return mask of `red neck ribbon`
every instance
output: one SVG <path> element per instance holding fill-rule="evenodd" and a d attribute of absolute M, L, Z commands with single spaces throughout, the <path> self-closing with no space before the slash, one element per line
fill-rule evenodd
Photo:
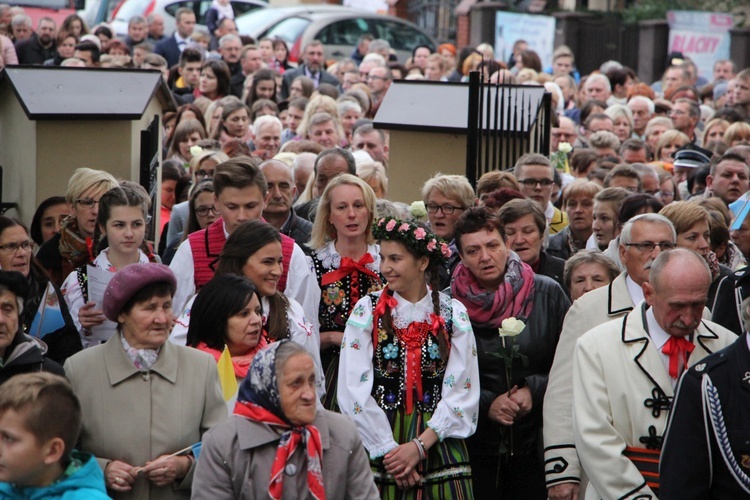
<path fill-rule="evenodd" d="M 236 402 L 234 414 L 243 416 L 251 420 L 281 427 L 288 430 L 281 437 L 274 462 L 272 466 L 269 488 L 269 496 L 275 500 L 280 500 L 283 495 L 283 476 L 287 461 L 294 453 L 300 443 L 306 444 L 307 466 L 307 482 L 309 493 L 314 500 L 325 500 L 325 492 L 322 473 L 322 462 L 323 458 L 322 443 L 319 431 L 315 426 L 292 427 L 277 416 L 264 408 L 249 402 Z"/>
<path fill-rule="evenodd" d="M 694 344 L 684 338 L 672 336 L 669 339 L 662 348 L 662 352 L 669 356 L 669 376 L 676 379 L 679 377 L 679 362 L 681 358 L 682 360 L 683 371 L 687 366 L 688 356 L 695 348 Z"/>

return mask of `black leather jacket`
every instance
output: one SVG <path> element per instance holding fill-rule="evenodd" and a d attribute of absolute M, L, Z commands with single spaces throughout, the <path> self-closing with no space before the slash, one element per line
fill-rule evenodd
<path fill-rule="evenodd" d="M 515 338 L 515 343 L 520 346 L 520 352 L 528 357 L 528 365 L 524 366 L 522 359 L 516 358 L 513 363 L 511 386 L 507 384 L 504 359 L 493 355 L 502 343 L 497 330 L 473 327 L 477 345 L 481 392 L 477 432 L 466 441 L 471 454 L 497 457 L 500 443 L 500 424 L 488 419 L 488 411 L 493 401 L 515 384 L 520 388 L 526 386 L 530 389 L 532 397 L 532 411 L 513 424 L 514 442 L 514 454 L 519 455 L 536 455 L 542 451 L 542 405 L 547 385 L 548 374 L 551 367 L 565 316 L 570 306 L 570 301 L 560 286 L 548 277 L 536 275 L 533 307 L 523 332 Z"/>

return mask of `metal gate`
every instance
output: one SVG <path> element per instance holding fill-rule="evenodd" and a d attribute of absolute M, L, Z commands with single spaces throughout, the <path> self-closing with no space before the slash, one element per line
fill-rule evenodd
<path fill-rule="evenodd" d="M 509 170 L 522 155 L 533 152 L 548 155 L 550 146 L 551 106 L 551 95 L 545 91 L 544 87 L 511 85 L 484 83 L 479 72 L 471 72 L 469 84 L 469 105 L 467 127 L 467 147 L 466 176 L 474 187 L 480 175 L 493 170 Z"/>
<path fill-rule="evenodd" d="M 408 4 L 408 12 L 409 20 L 413 22 L 430 35 L 439 43 L 448 42 L 455 43 L 457 30 L 456 23 L 457 16 L 453 13 L 455 8 L 458 4 L 458 0 L 410 0 Z"/>

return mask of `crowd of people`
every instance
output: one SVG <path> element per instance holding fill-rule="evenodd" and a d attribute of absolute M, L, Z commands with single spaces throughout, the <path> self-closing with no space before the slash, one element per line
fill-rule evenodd
<path fill-rule="evenodd" d="M 497 61 L 491 47 L 416 47 L 408 61 L 399 62 L 387 41 L 363 35 L 350 58 L 327 65 L 321 41 L 309 42 L 296 66 L 284 41 L 239 36 L 229 1 L 215 0 L 207 17 L 210 34 L 198 31 L 193 11 L 177 9 L 175 34 L 164 34 L 160 15 L 130 18 L 127 37 L 119 41 L 105 24 L 91 30 L 75 15 L 58 27 L 45 17 L 33 32 L 26 14 L 0 3 L 2 63 L 160 68 L 179 108 L 165 115 L 160 196 L 100 169 L 80 168 L 71 174 L 66 192 L 42 201 L 30 223 L 0 215 L 0 490 L 15 499 L 75 490 L 80 498 L 490 498 L 519 499 L 636 498 L 744 498 L 750 496 L 746 422 L 750 361 L 750 274 L 745 272 L 750 253 L 750 68 L 739 71 L 731 60 L 715 61 L 712 75 L 699 76 L 694 62 L 673 53 L 660 82 L 640 82 L 634 71 L 611 60 L 589 75 L 579 75 L 572 51 L 558 46 L 548 69 L 526 42 L 516 42 L 510 61 Z M 552 97 L 551 150 L 526 154 L 485 174 L 472 186 L 464 175 L 439 174 L 440 164 L 410 204 L 388 199 L 389 136 L 371 121 L 394 80 L 462 81 L 476 69 L 490 82 L 544 86 Z"/>

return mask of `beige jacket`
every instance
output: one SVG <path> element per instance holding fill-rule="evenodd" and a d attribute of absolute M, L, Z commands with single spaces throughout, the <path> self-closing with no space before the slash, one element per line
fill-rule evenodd
<path fill-rule="evenodd" d="M 143 466 L 146 462 L 165 454 L 170 454 L 200 441 L 203 432 L 227 419 L 227 411 L 221 392 L 216 364 L 210 355 L 194 349 L 175 345 L 167 342 L 162 346 L 159 357 L 150 372 L 142 373 L 137 370 L 122 346 L 119 334 L 115 335 L 104 344 L 84 350 L 68 359 L 65 365 L 66 374 L 81 402 L 83 417 L 81 440 L 82 449 L 95 455 L 103 470 L 111 460 L 119 460 L 134 466 Z M 159 488 L 140 476 L 129 493 L 108 492 L 114 499 L 165 500 L 189 497 L 193 470 L 180 484 Z"/>
<path fill-rule="evenodd" d="M 273 462 L 275 458 L 281 433 L 269 425 L 253 421 L 241 416 L 231 416 L 229 420 L 206 433 L 194 476 L 192 499 L 197 500 L 233 499 L 244 500 L 269 498 L 268 490 Z M 367 455 L 355 426 L 348 417 L 319 408 L 314 424 L 320 432 L 323 450 L 323 475 L 326 498 L 337 499 L 378 500 L 379 495 L 374 482 Z M 299 447 L 285 467 L 283 500 L 309 499 L 306 481 L 307 467 Z"/>
<path fill-rule="evenodd" d="M 645 302 L 624 317 L 601 325 L 583 335 L 577 342 L 573 363 L 573 396 L 572 401 L 575 444 L 583 468 L 590 482 L 584 495 L 587 500 L 604 498 L 641 499 L 656 498 L 635 465 L 622 454 L 626 446 L 660 448 L 674 394 L 674 390 L 664 362 L 649 336 L 645 326 Z M 694 332 L 691 340 L 695 347 L 688 360 L 690 367 L 706 356 L 735 342 L 738 338 L 734 333 L 705 319 Z"/>
<path fill-rule="evenodd" d="M 604 323 L 623 316 L 632 310 L 634 306 L 626 286 L 626 273 L 622 273 L 609 285 L 589 292 L 574 302 L 566 315 L 550 373 L 543 408 L 543 432 L 544 438 L 547 487 L 568 482 L 578 482 L 582 480 L 580 463 L 574 446 L 572 419 L 572 376 L 573 354 L 577 340 L 587 331 Z"/>

